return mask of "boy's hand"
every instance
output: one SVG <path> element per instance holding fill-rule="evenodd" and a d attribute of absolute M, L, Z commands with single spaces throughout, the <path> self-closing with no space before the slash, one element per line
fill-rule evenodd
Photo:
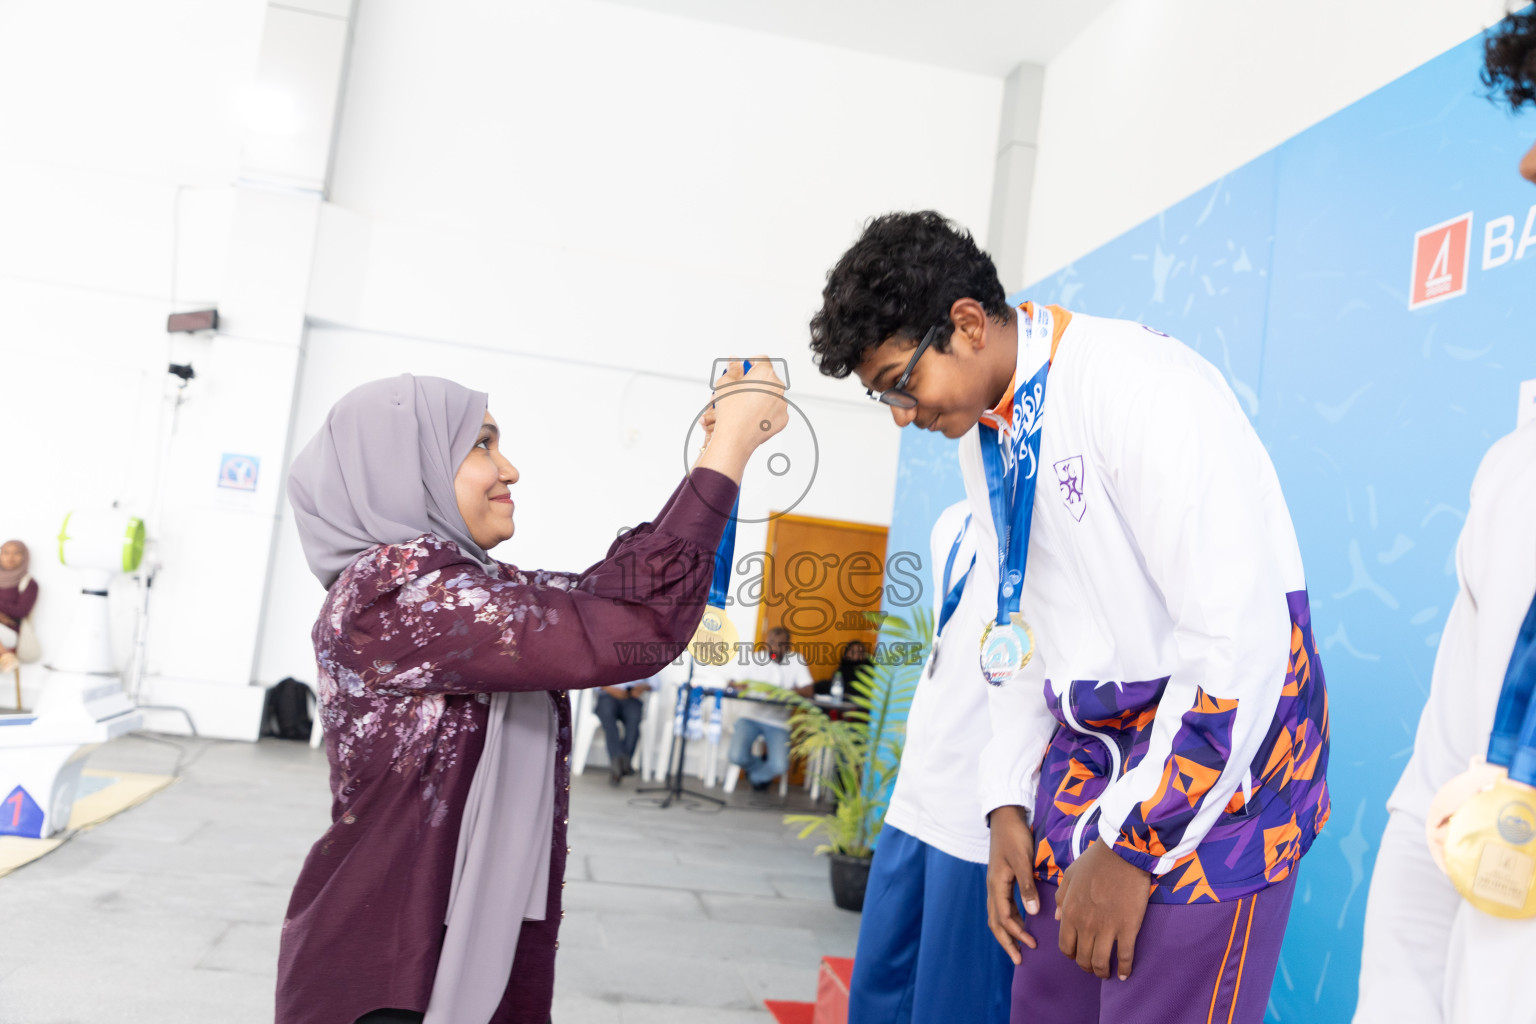
<path fill-rule="evenodd" d="M 1082 969 L 1104 980 L 1109 977 L 1111 955 L 1118 944 L 1118 978 L 1125 981 L 1131 974 L 1135 945 L 1150 894 L 1150 874 L 1122 859 L 1099 838 L 1065 870 L 1056 895 L 1060 951 L 1077 962 Z"/>
<path fill-rule="evenodd" d="M 1034 880 L 1034 846 L 1032 834 L 1022 807 L 1004 805 L 990 814 L 990 856 L 987 876 L 989 929 L 1017 967 L 1021 962 L 1020 943 L 1032 949 L 1036 947 L 1036 941 L 1026 930 L 1014 898 L 1016 884 L 1029 915 L 1038 913 L 1039 903 Z"/>

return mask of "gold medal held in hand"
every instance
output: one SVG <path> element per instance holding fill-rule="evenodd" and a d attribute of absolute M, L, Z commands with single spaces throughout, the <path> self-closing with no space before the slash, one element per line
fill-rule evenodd
<path fill-rule="evenodd" d="M 724 610 L 714 605 L 706 606 L 704 614 L 689 645 L 689 650 L 696 661 L 702 664 L 718 667 L 728 664 L 735 652 L 740 635 Z"/>
<path fill-rule="evenodd" d="M 1536 789 L 1503 777 L 1492 786 L 1473 795 L 1451 816 L 1444 847 L 1445 870 L 1460 894 L 1477 909 L 1496 917 L 1518 919 L 1536 916 Z"/>

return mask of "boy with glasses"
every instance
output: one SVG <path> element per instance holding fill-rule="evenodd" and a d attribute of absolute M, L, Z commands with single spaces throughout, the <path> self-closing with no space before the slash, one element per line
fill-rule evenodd
<path fill-rule="evenodd" d="M 1012 1020 L 1070 1024 L 1114 1020 L 1261 1022 L 1287 919 L 1297 865 L 1328 816 L 1326 693 L 1313 641 L 1299 549 L 1272 464 L 1228 386 L 1213 366 L 1182 344 L 1146 326 L 1007 301 L 992 262 L 969 237 L 935 212 L 877 217 L 832 270 L 811 329 L 811 347 L 823 374 L 858 377 L 896 422 L 961 438 L 960 463 L 979 554 L 968 587 L 983 593 L 979 644 L 940 644 L 935 658 L 962 661 L 989 700 L 991 737 L 980 757 L 978 792 L 990 829 L 987 925 L 1014 963 Z"/>

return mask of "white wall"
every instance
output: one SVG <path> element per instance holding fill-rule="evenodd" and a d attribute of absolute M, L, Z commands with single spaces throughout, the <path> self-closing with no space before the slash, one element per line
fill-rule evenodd
<path fill-rule="evenodd" d="M 714 355 L 753 346 L 794 353 L 807 369 L 805 322 L 817 307 L 825 272 L 873 213 L 933 205 L 981 231 L 986 223 L 1002 82 L 601 3 L 582 2 L 417 4 L 379 0 L 360 11 L 331 201 L 367 221 L 321 251 L 356 272 L 318 280 L 313 313 L 333 321 L 523 351 L 552 351 L 593 362 L 703 372 Z M 812 371 L 793 382 L 798 387 L 820 385 Z M 612 309 L 621 327 L 598 314 Z"/>
<path fill-rule="evenodd" d="M 1239 0 L 1118 0 L 1047 65 L 1023 281 L 1005 282 L 1010 289 L 1039 280 L 1288 138 L 1484 29 L 1504 15 L 1503 0 L 1297 0 L 1284 4 Z"/>
<path fill-rule="evenodd" d="M 0 3 L 0 306 L 0 417 L 7 438 L 4 483 L 0 485 L 0 535 L 25 539 L 33 551 L 33 571 L 43 590 L 35 618 L 45 652 L 62 639 L 78 585 L 57 562 L 55 538 L 66 511 L 120 502 L 141 513 L 149 502 L 169 351 L 164 325 L 175 295 L 185 305 L 211 303 L 220 292 L 233 206 L 231 185 L 240 147 L 239 96 L 255 68 L 264 4 L 250 0 L 212 4 L 191 0 L 147 0 L 129 5 L 87 0 L 73 4 Z M 113 598 L 120 628 L 130 619 L 131 593 Z M 41 676 L 34 665 L 25 677 L 30 700 Z"/>
<path fill-rule="evenodd" d="M 584 0 L 500 4 L 482 0 L 435 4 L 371 0 L 359 10 L 330 200 L 322 215 L 294 437 L 306 442 L 333 401 L 358 382 L 401 371 L 446 375 L 487 391 L 523 480 L 516 487 L 518 534 L 497 555 L 520 565 L 577 570 L 600 558 L 618 528 L 650 518 L 682 475 L 687 430 L 705 402 L 714 358 L 766 353 L 787 358 L 792 395 L 805 415 L 774 446 L 792 457 L 791 473 L 775 479 L 756 463 L 744 487 L 742 516 L 757 519 L 793 500 L 810 474 L 812 429 L 821 455 L 815 481 L 796 513 L 888 524 L 900 433 L 853 382 L 821 379 L 808 358 L 806 323 L 819 304 L 824 275 L 870 216 L 893 209 L 936 207 L 981 232 L 987 220 L 1002 81 Z M 280 527 L 257 678 L 314 677 L 308 633 L 320 597 L 286 518 Z M 742 526 L 737 550 L 761 549 L 766 526 Z M 757 609 L 735 609 L 739 630 L 751 637 Z"/>

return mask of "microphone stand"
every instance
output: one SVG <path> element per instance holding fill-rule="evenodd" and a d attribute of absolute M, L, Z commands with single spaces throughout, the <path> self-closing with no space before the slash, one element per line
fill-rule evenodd
<path fill-rule="evenodd" d="M 725 800 L 685 788 L 683 780 L 688 734 L 688 713 L 694 688 L 691 681 L 692 669 L 691 664 L 689 678 L 677 692 L 682 712 L 681 722 L 679 724 L 674 710 L 674 726 L 672 740 L 669 751 L 665 786 L 642 787 L 636 790 L 637 795 L 651 793 L 666 793 L 665 797 L 659 801 L 648 801 L 663 809 L 688 800 L 709 802 L 722 808 L 728 804 Z M 676 760 L 675 774 L 673 768 L 674 756 Z"/>

